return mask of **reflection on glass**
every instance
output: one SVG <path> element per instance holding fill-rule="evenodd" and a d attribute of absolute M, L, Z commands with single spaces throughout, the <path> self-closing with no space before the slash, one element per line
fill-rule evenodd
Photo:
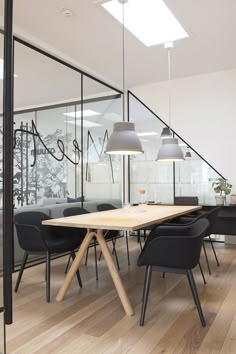
<path fill-rule="evenodd" d="M 165 163 L 156 161 L 157 152 L 161 144 L 161 140 L 160 136 L 164 126 L 160 120 L 143 105 L 130 94 L 129 102 L 130 110 L 129 109 L 130 121 L 135 122 L 136 131 L 140 137 L 144 152 L 144 154 L 130 157 L 130 197 L 132 203 L 139 203 L 139 190 L 143 188 L 145 189 L 145 197 L 146 201 L 169 203 L 173 203 L 173 162 L 165 162 Z"/>
<path fill-rule="evenodd" d="M 83 140 L 84 162 L 84 191 L 85 199 L 102 198 L 106 198 L 110 199 L 117 198 L 121 199 L 121 158 L 118 156 L 112 156 L 105 154 L 106 145 L 107 141 L 113 130 L 113 124 L 120 120 L 121 112 L 121 102 L 120 95 L 98 83 L 92 82 L 92 80 L 88 78 L 84 78 L 84 97 L 91 97 L 83 105 L 84 112 L 94 112 L 84 118 L 83 123 L 83 128 L 84 136 Z"/>
<path fill-rule="evenodd" d="M 146 197 L 147 201 L 151 201 L 160 202 L 164 204 L 173 204 L 174 196 L 197 196 L 200 204 L 215 205 L 215 194 L 211 183 L 221 176 L 206 162 L 184 142 L 179 139 L 179 144 L 185 156 L 188 151 L 192 157 L 187 157 L 185 160 L 177 162 L 161 162 L 155 161 L 157 152 L 161 143 L 160 134 L 166 126 L 150 111 L 139 101 L 131 94 L 129 96 L 130 108 L 129 112 L 130 120 L 134 122 L 138 133 L 141 139 L 144 151 L 143 155 L 130 158 L 130 187 L 131 203 L 139 203 L 139 197 L 138 192 L 140 188 L 146 189 Z"/>

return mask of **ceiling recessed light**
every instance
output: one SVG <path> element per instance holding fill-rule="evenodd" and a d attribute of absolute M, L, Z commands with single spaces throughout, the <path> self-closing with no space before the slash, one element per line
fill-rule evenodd
<path fill-rule="evenodd" d="M 155 45 L 187 37 L 189 36 L 166 5 L 163 0 L 129 0 L 125 5 L 125 27 L 142 42 L 147 46 Z M 117 0 L 112 0 L 101 4 L 105 9 L 121 23 L 122 23 L 122 7 Z"/>
<path fill-rule="evenodd" d="M 187 144 L 185 143 L 180 143 L 177 145 L 182 146 L 187 146 Z"/>
<path fill-rule="evenodd" d="M 4 74 L 4 61 L 1 57 L 0 59 L 0 80 L 3 80 Z M 18 77 L 18 75 L 16 74 L 14 74 L 14 78 Z"/>
<path fill-rule="evenodd" d="M 155 136 L 158 134 L 155 132 L 145 132 L 141 133 L 137 133 L 138 136 Z"/>
<path fill-rule="evenodd" d="M 97 123 L 87 120 L 84 119 L 83 122 L 83 128 L 86 128 L 99 127 L 104 125 Z M 74 120 L 70 120 L 66 121 L 63 121 L 66 123 L 73 124 L 74 126 L 75 122 Z M 77 122 L 76 120 L 76 125 L 81 126 L 81 122 L 79 119 Z"/>
<path fill-rule="evenodd" d="M 71 17 L 73 13 L 72 12 L 70 9 L 64 8 L 62 10 L 62 14 L 66 17 Z"/>
<path fill-rule="evenodd" d="M 89 109 L 87 110 L 83 110 L 83 117 L 96 116 L 100 114 L 100 113 L 97 112 Z M 71 112 L 63 113 L 64 115 L 72 117 L 81 118 L 81 111 L 76 111 L 76 114 L 75 111 L 73 111 Z"/>

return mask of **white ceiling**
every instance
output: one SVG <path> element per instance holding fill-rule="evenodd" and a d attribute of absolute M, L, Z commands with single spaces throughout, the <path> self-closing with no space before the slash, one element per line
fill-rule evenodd
<path fill-rule="evenodd" d="M 112 83 L 121 87 L 122 67 L 122 29 L 120 24 L 114 19 L 98 4 L 94 5 L 94 0 L 42 0 L 38 1 L 26 0 L 14 1 L 14 27 L 15 33 L 45 48 L 60 55 L 81 67 Z M 235 36 L 236 24 L 235 20 L 236 6 L 236 0 L 165 0 L 167 5 L 177 18 L 188 33 L 189 38 L 176 41 L 172 61 L 172 77 L 182 77 L 234 68 L 236 67 L 236 45 Z M 125 55 L 127 88 L 150 82 L 166 80 L 167 76 L 167 66 L 166 53 L 162 45 L 146 47 L 130 33 L 126 31 L 125 37 L 126 45 Z M 69 8 L 74 14 L 68 18 L 64 17 L 61 12 L 63 8 Z"/>

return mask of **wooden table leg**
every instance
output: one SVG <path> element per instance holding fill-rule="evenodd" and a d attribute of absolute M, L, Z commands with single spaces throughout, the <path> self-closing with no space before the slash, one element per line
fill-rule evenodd
<path fill-rule="evenodd" d="M 62 301 L 76 273 L 79 267 L 85 253 L 93 237 L 96 236 L 95 232 L 91 232 L 89 228 L 83 241 L 80 246 L 75 259 L 72 264 L 68 272 L 63 285 L 58 293 L 57 297 L 56 298 L 57 301 Z"/>
<path fill-rule="evenodd" d="M 105 240 L 103 235 L 103 231 L 99 229 L 98 228 L 96 235 L 97 240 L 99 244 L 108 268 L 119 296 L 124 309 L 127 316 L 132 316 L 134 313 L 133 309 L 131 305 L 128 297 L 120 277 L 113 260 L 110 252 L 108 248 Z"/>

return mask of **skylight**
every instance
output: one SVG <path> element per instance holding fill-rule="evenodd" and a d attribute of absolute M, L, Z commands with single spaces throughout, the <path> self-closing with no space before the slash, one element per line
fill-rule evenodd
<path fill-rule="evenodd" d="M 0 59 L 0 80 L 3 80 L 4 72 L 4 61 L 1 57 Z M 18 75 L 14 74 L 14 78 L 18 77 Z"/>
<path fill-rule="evenodd" d="M 187 37 L 189 36 L 166 5 L 163 0 L 130 0 L 125 5 L 124 13 L 125 15 L 125 27 L 142 42 L 147 46 L 151 46 Z M 122 5 L 116 0 L 112 0 L 101 4 L 105 9 L 121 23 L 123 23 L 122 18 Z"/>
<path fill-rule="evenodd" d="M 83 110 L 83 117 L 95 116 L 101 114 L 97 112 L 89 109 L 87 110 Z M 74 118 L 75 116 L 75 111 L 73 111 L 71 112 L 63 113 L 64 115 L 69 116 Z M 81 111 L 76 111 L 76 118 L 81 118 Z"/>

